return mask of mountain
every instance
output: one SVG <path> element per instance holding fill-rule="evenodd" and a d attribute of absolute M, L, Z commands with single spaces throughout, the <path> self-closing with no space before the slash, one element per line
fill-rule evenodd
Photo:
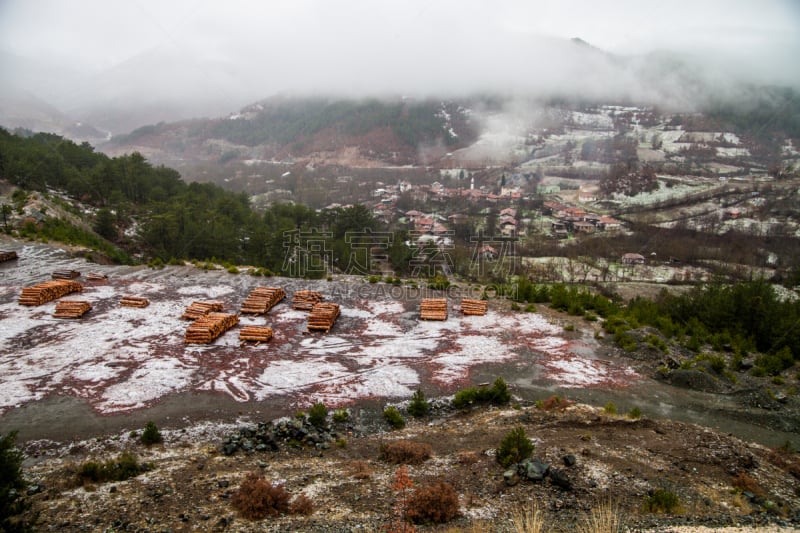
<path fill-rule="evenodd" d="M 141 127 L 126 135 L 116 137 L 101 149 L 111 155 L 138 151 L 154 162 L 206 161 L 223 163 L 232 160 L 288 160 L 310 158 L 355 166 L 420 164 L 431 158 L 438 159 L 452 151 L 469 145 L 477 138 L 478 126 L 471 118 L 469 109 L 453 101 L 417 100 L 404 98 L 353 100 L 314 98 L 273 97 L 250 105 L 224 118 L 188 120 L 170 124 L 162 123 Z"/>

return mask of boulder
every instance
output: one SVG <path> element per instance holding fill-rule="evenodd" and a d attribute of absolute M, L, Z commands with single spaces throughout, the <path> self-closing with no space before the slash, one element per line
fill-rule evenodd
<path fill-rule="evenodd" d="M 565 491 L 570 491 L 573 489 L 572 482 L 564 472 L 563 470 L 552 468 L 549 472 L 549 476 L 552 483 L 556 486 Z"/>
<path fill-rule="evenodd" d="M 518 464 L 518 472 L 527 479 L 533 481 L 542 481 L 547 475 L 551 465 L 535 458 L 533 459 L 527 459 Z"/>

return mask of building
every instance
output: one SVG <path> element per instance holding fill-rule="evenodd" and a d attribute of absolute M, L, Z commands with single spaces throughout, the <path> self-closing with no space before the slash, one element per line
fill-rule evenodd
<path fill-rule="evenodd" d="M 627 253 L 622 256 L 622 263 L 627 265 L 644 264 L 645 260 L 644 256 L 636 253 Z"/>

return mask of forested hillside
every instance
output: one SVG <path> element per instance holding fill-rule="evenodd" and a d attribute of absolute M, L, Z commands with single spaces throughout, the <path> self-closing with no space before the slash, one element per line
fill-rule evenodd
<path fill-rule="evenodd" d="M 186 184 L 175 170 L 150 164 L 138 153 L 111 158 L 95 151 L 88 143 L 76 144 L 53 134 L 16 135 L 0 129 L 0 177 L 21 189 L 14 196 L 14 205 L 5 204 L 3 211 L 7 215 L 18 215 L 21 220 L 19 231 L 22 235 L 56 238 L 55 232 L 77 243 L 96 247 L 100 236 L 130 254 L 145 260 L 214 260 L 239 264 L 252 264 L 277 272 L 288 270 L 287 253 L 293 242 L 291 232 L 300 232 L 323 227 L 332 233 L 329 243 L 338 258 L 347 261 L 351 254 L 350 245 L 343 238 L 347 231 L 375 228 L 376 224 L 369 210 L 361 206 L 326 211 L 322 215 L 304 206 L 276 205 L 261 214 L 251 209 L 247 195 L 228 192 L 215 185 L 195 183 Z M 91 235 L 67 221 L 51 217 L 40 220 L 22 220 L 27 190 L 57 197 L 63 192 L 72 202 L 69 209 L 78 212 L 76 205 L 87 206 L 95 235 Z M 125 254 L 119 254 L 115 259 L 122 260 Z"/>
<path fill-rule="evenodd" d="M 232 160 L 253 158 L 260 159 L 300 157 L 319 152 L 336 152 L 355 147 L 368 159 L 390 161 L 403 164 L 417 164 L 420 148 L 437 146 L 450 150 L 467 146 L 476 140 L 478 135 L 477 125 L 471 122 L 468 111 L 457 103 L 428 100 L 336 100 L 321 98 L 290 98 L 274 97 L 249 106 L 230 117 L 143 126 L 126 135 L 115 137 L 104 149 L 113 153 L 122 150 L 142 149 L 168 159 L 200 159 L 224 163 Z"/>

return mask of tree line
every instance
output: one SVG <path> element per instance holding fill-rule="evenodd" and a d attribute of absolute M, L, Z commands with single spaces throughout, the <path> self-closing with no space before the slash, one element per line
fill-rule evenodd
<path fill-rule="evenodd" d="M 344 268 L 349 264 L 366 264 L 369 250 L 363 243 L 348 237 L 353 233 L 381 229 L 368 207 L 357 205 L 318 212 L 302 205 L 276 204 L 259 213 L 252 209 L 247 194 L 229 192 L 216 185 L 184 182 L 177 171 L 161 166 L 152 166 L 139 152 L 112 158 L 97 152 L 87 143 L 78 144 L 54 134 L 22 132 L 14 134 L 0 128 L 0 177 L 22 189 L 47 195 L 59 190 L 93 209 L 92 223 L 96 233 L 134 257 L 164 262 L 179 260 L 214 260 L 236 264 L 251 264 L 279 273 L 290 273 L 291 262 L 302 260 L 297 254 L 312 246 L 307 240 L 317 232 L 324 238 L 320 256 L 326 261 L 325 269 Z M 51 218 L 37 225 L 30 223 L 19 230 L 22 235 L 55 238 L 59 235 L 99 249 L 96 236 L 88 236 L 65 220 L 56 221 Z M 123 262 L 124 254 L 109 256 Z M 311 275 L 325 274 L 314 270 Z"/>

